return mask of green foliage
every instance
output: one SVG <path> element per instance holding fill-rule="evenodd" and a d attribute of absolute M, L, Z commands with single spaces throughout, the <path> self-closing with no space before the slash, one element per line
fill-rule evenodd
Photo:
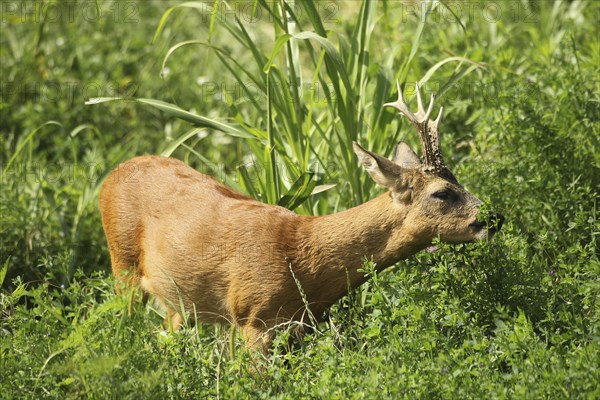
<path fill-rule="evenodd" d="M 446 1 L 406 2 L 253 2 L 219 2 L 77 2 L 5 2 L 1 21 L 0 190 L 0 393 L 7 398 L 600 398 L 600 273 L 597 200 L 600 183 L 600 114 L 598 84 L 600 52 L 596 23 L 600 8 L 596 2 L 487 2 L 462 8 Z M 119 162 L 139 153 L 170 154 L 252 196 L 308 214 L 331 213 L 360 203 L 380 192 L 359 168 L 349 145 L 356 139 L 369 149 L 388 156 L 398 139 L 417 147 L 418 141 L 410 126 L 381 105 L 394 98 L 397 78 L 410 93 L 417 79 L 445 108 L 442 137 L 446 159 L 462 184 L 508 218 L 504 228 L 491 242 L 454 246 L 437 243 L 438 251 L 421 253 L 380 274 L 366 261 L 367 283 L 337 303 L 313 333 L 289 346 L 290 330 L 278 333 L 276 351 L 266 357 L 244 351 L 238 331 L 205 324 L 168 334 L 162 330 L 160 312 L 132 301 L 136 292 L 116 296 L 96 203 L 103 176 Z M 84 105 L 91 98 L 102 98 L 102 104 Z M 135 101 L 106 102 L 116 97 Z"/>

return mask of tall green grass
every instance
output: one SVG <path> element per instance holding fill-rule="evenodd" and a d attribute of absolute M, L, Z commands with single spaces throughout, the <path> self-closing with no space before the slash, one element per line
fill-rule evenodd
<path fill-rule="evenodd" d="M 348 6 L 357 8 L 356 26 L 347 34 L 327 32 L 315 4 L 308 2 L 293 3 L 256 1 L 251 16 L 260 21 L 259 15 L 269 15 L 273 38 L 272 46 L 263 46 L 250 35 L 243 19 L 224 17 L 221 6 L 228 7 L 227 3 L 216 2 L 214 8 L 200 2 L 186 2 L 168 9 L 164 14 L 153 37 L 155 42 L 169 21 L 169 17 L 175 10 L 209 12 L 211 23 L 207 40 L 188 40 L 173 44 L 163 60 L 163 68 L 170 62 L 176 62 L 176 51 L 190 50 L 188 46 L 206 47 L 227 72 L 228 78 L 244 90 L 243 101 L 237 103 L 227 98 L 228 114 L 215 119 L 190 113 L 173 104 L 166 104 L 159 100 L 141 99 L 137 100 L 197 126 L 217 130 L 233 136 L 247 139 L 246 145 L 264 174 L 259 180 L 255 178 L 256 171 L 249 172 L 244 166 L 240 167 L 240 189 L 266 202 L 299 209 L 302 213 L 315 213 L 316 201 L 309 195 L 319 193 L 333 186 L 325 174 L 332 165 L 337 169 L 337 180 L 343 182 L 338 188 L 338 194 L 349 193 L 342 206 L 346 207 L 364 202 L 373 183 L 358 172 L 351 142 L 356 139 L 374 151 L 389 155 L 401 135 L 392 121 L 396 116 L 391 111 L 384 111 L 383 104 L 394 96 L 395 80 L 405 81 L 419 48 L 427 21 L 426 14 L 420 22 L 408 55 L 401 54 L 400 48 L 385 59 L 376 61 L 376 67 L 369 71 L 370 59 L 369 46 L 376 25 L 378 1 L 358 3 Z M 418 82 L 422 85 L 434 76 L 437 70 L 446 64 L 454 65 L 455 73 L 442 86 L 454 85 L 480 65 L 464 57 L 440 57 Z M 252 55 L 243 65 L 236 58 L 234 52 Z M 426 1 L 427 13 L 444 3 Z M 218 45 L 210 40 L 217 32 L 225 36 Z M 114 99 L 91 99 L 88 103 L 92 104 Z M 393 65 L 402 65 L 398 71 L 393 70 Z M 206 162 L 203 156 L 196 153 L 197 157 Z"/>
<path fill-rule="evenodd" d="M 21 18 L 8 11 L 0 21 L 1 90 L 0 109 L 0 214 L 0 398 L 596 398 L 600 396 L 600 266 L 598 246 L 598 190 L 600 186 L 600 102 L 597 85 L 600 56 L 596 22 L 600 7 L 592 1 L 474 3 L 471 14 L 446 1 L 406 2 L 340 2 L 324 3 L 260 2 L 226 3 L 218 0 L 202 5 L 198 2 L 93 2 L 109 18 L 65 20 Z M 278 333 L 275 352 L 261 359 L 245 352 L 238 333 L 227 327 L 202 324 L 173 333 L 163 332 L 161 311 L 130 301 L 136 293 L 115 296 L 95 195 L 104 175 L 120 161 L 145 152 L 172 155 L 265 202 L 281 204 L 302 213 L 319 215 L 354 206 L 381 192 L 360 169 L 349 148 L 352 139 L 386 156 L 400 139 L 416 147 L 419 141 L 409 125 L 380 105 L 395 98 L 396 79 L 410 92 L 417 81 L 445 107 L 441 146 L 458 180 L 508 218 L 505 226 L 492 242 L 455 246 L 439 244 L 438 252 L 422 252 L 379 275 L 369 262 L 363 266 L 369 282 L 339 301 L 311 334 L 288 348 L 289 331 Z M 49 91 L 76 86 L 73 96 Z M 100 91 L 84 93 L 83 88 L 100 83 Z M 90 96 L 103 104 L 84 105 Z M 489 13 L 500 6 L 500 16 Z"/>

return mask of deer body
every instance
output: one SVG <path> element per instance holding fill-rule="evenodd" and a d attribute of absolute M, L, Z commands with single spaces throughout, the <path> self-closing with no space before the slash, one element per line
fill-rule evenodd
<path fill-rule="evenodd" d="M 238 193 L 174 159 L 156 156 L 137 157 L 117 167 L 103 184 L 100 194 L 100 207 L 114 274 L 152 294 L 166 306 L 175 326 L 180 325 L 182 308 L 202 321 L 234 323 L 242 328 L 248 345 L 266 351 L 274 336 L 273 327 L 289 321 L 309 322 L 305 299 L 313 316 L 319 319 L 327 308 L 367 278 L 359 271 L 365 258 L 373 259 L 378 269 L 383 269 L 423 249 L 437 236 L 446 241 L 462 242 L 486 238 L 494 233 L 496 228 L 476 220 L 480 202 L 457 183 L 451 173 L 430 173 L 405 143 L 399 143 L 392 161 L 365 150 L 355 143 L 354 149 L 359 159 L 374 180 L 389 189 L 387 193 L 349 210 L 326 216 L 301 216 L 282 207 L 265 204 Z"/>
<path fill-rule="evenodd" d="M 100 203 L 115 276 L 129 273 L 130 283 L 140 285 L 144 291 L 155 295 L 173 311 L 179 310 L 180 296 L 187 311 L 195 310 L 202 321 L 234 321 L 243 327 L 248 324 L 271 328 L 278 323 L 307 317 L 304 303 L 294 277 L 298 280 L 310 305 L 310 310 L 317 318 L 331 305 L 347 293 L 348 286 L 355 287 L 364 281 L 364 274 L 358 272 L 365 257 L 373 257 L 379 268 L 384 268 L 420 250 L 427 244 L 401 229 L 403 219 L 392 219 L 386 209 L 393 206 L 391 196 L 385 194 L 360 206 L 332 215 L 317 217 L 301 216 L 281 207 L 265 204 L 237 193 L 175 159 L 155 156 L 143 156 L 132 159 L 117 168 L 102 187 Z"/>

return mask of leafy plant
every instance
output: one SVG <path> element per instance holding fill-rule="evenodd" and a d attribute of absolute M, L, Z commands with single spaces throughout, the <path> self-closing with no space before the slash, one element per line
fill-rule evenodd
<path fill-rule="evenodd" d="M 600 56 L 595 19 L 600 7 L 592 1 L 498 1 L 465 7 L 446 1 L 404 2 L 256 2 L 99 2 L 70 4 L 42 1 L 4 4 L 0 27 L 0 120 L 0 218 L 0 391 L 2 398 L 583 398 L 600 398 L 600 267 L 598 246 L 599 120 L 597 81 Z M 370 280 L 336 304 L 312 333 L 290 347 L 288 330 L 277 335 L 277 351 L 262 359 L 244 351 L 239 333 L 224 327 L 203 324 L 165 333 L 160 310 L 131 301 L 133 293 L 115 294 L 95 197 L 104 175 L 120 162 L 142 152 L 172 155 L 249 195 L 308 214 L 330 213 L 361 203 L 379 192 L 359 169 L 350 148 L 352 139 L 381 154 L 388 154 L 400 138 L 417 147 L 417 139 L 396 115 L 380 106 L 395 97 L 396 79 L 410 92 L 417 79 L 426 92 L 435 92 L 445 109 L 442 143 L 449 164 L 461 182 L 485 201 L 485 209 L 502 211 L 508 221 L 492 242 L 455 246 L 440 244 L 379 274 L 367 259 L 363 268 Z M 102 99 L 100 105 L 84 105 L 90 97 Z"/>

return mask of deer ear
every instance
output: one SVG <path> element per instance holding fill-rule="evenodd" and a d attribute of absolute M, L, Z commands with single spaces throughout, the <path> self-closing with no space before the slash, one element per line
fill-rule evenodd
<path fill-rule="evenodd" d="M 397 182 L 402 174 L 402 167 L 394 162 L 362 148 L 357 142 L 353 142 L 353 147 L 358 159 L 375 182 L 380 185 L 391 189 L 396 187 Z"/>
<path fill-rule="evenodd" d="M 415 168 L 421 165 L 421 162 L 419 158 L 411 148 L 405 142 L 401 141 L 396 147 L 394 154 L 393 161 L 397 164 L 404 168 Z"/>

